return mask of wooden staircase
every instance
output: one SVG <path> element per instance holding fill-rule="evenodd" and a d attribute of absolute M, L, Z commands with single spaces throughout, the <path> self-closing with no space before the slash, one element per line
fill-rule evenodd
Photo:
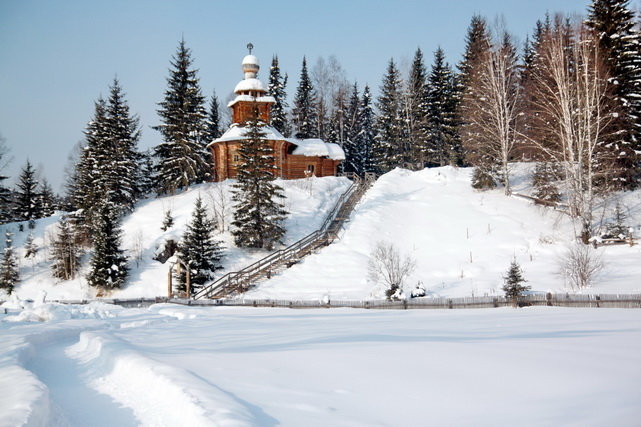
<path fill-rule="evenodd" d="M 350 186 L 340 197 L 333 208 L 327 216 L 320 228 L 286 248 L 276 251 L 239 271 L 227 273 L 212 283 L 206 285 L 195 294 L 194 299 L 219 299 L 230 295 L 244 292 L 262 280 L 265 280 L 297 263 L 306 256 L 336 240 L 344 224 L 349 218 L 355 206 L 360 200 L 363 195 L 376 179 L 376 174 L 368 173 L 362 178 L 355 174 L 344 174 L 353 181 Z"/>

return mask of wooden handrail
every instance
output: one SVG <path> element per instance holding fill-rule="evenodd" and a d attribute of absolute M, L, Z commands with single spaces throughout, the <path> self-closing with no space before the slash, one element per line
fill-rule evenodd
<path fill-rule="evenodd" d="M 364 180 L 356 174 L 351 173 L 343 175 L 353 180 L 352 184 L 339 198 L 332 209 L 326 217 L 320 228 L 295 242 L 284 249 L 280 249 L 251 264 L 236 272 L 229 272 L 210 284 L 204 287 L 195 295 L 193 299 L 211 298 L 226 290 L 233 292 L 247 286 L 250 282 L 251 277 L 279 266 L 286 262 L 299 259 L 297 255 L 331 241 L 342 227 L 345 219 L 338 219 L 338 214 L 345 209 L 351 210 L 357 201 L 376 178 L 375 174 L 367 173 Z M 330 235 L 330 226 L 338 221 L 338 228 Z"/>

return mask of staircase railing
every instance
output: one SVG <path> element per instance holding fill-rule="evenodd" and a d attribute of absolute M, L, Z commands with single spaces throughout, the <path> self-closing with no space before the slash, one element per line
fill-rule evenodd
<path fill-rule="evenodd" d="M 376 175 L 368 173 L 362 178 L 355 174 L 343 174 L 352 180 L 352 184 L 339 198 L 332 209 L 328 214 L 319 229 L 313 232 L 287 247 L 276 251 L 236 272 L 229 272 L 196 293 L 193 299 L 212 298 L 219 298 L 233 292 L 245 290 L 257 279 L 264 276 L 270 277 L 271 272 L 284 265 L 291 266 L 302 258 L 321 246 L 326 245 L 335 240 L 346 219 L 356 203 L 367 189 L 376 179 Z"/>

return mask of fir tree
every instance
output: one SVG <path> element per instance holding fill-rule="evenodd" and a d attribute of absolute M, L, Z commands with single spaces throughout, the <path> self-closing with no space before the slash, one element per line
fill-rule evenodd
<path fill-rule="evenodd" d="M 165 99 L 160 104 L 159 114 L 161 118 L 162 124 L 154 128 L 161 132 L 164 141 L 154 148 L 154 154 L 158 160 L 156 169 L 159 188 L 162 192 L 172 193 L 176 190 L 201 181 L 208 173 L 203 141 L 206 112 L 204 105 L 205 100 L 201 93 L 196 70 L 192 68 L 191 53 L 182 39 L 177 51 L 171 62 L 170 76 L 167 80 L 169 86 L 165 93 Z"/>
<path fill-rule="evenodd" d="M 36 254 L 39 248 L 35 245 L 34 240 L 33 234 L 29 233 L 25 242 L 24 251 L 24 257 L 27 258 L 33 258 Z"/>
<path fill-rule="evenodd" d="M 615 207 L 613 221 L 607 223 L 605 228 L 605 232 L 602 238 L 623 239 L 627 239 L 630 235 L 630 227 L 626 224 L 627 216 L 621 203 L 617 200 Z"/>
<path fill-rule="evenodd" d="M 123 251 L 120 247 L 120 237 L 121 233 L 117 223 L 117 215 L 108 204 L 103 204 L 99 209 L 98 225 L 94 237 L 94 252 L 91 259 L 90 265 L 90 269 L 87 279 L 90 286 L 106 289 L 120 288 L 125 282 L 127 278 L 129 269 L 127 265 L 127 259 Z"/>
<path fill-rule="evenodd" d="M 0 224 L 8 222 L 12 219 L 12 216 L 10 204 L 10 191 L 5 187 L 4 187 L 3 183 L 8 177 L 0 173 Z M 5 157 L 8 152 L 8 149 L 5 144 L 5 140 L 0 134 L 0 172 L 6 165 L 6 161 Z"/>
<path fill-rule="evenodd" d="M 54 261 L 52 265 L 52 276 L 58 279 L 65 280 L 69 280 L 73 279 L 78 271 L 80 256 L 73 228 L 66 216 L 63 216 L 58 224 L 58 231 L 52 243 L 52 254 Z"/>
<path fill-rule="evenodd" d="M 354 83 L 349 100 L 344 120 L 344 126 L 345 140 L 343 144 L 343 148 L 346 157 L 344 163 L 343 172 L 359 172 L 362 164 L 361 154 L 358 149 L 357 142 L 357 137 L 360 132 L 359 127 L 359 93 L 357 83 Z"/>
<path fill-rule="evenodd" d="M 558 187 L 556 183 L 559 181 L 560 169 L 557 165 L 549 162 L 539 162 L 536 166 L 532 178 L 532 184 L 535 190 L 533 194 L 534 197 L 545 202 L 557 203 L 561 200 L 561 196 Z"/>
<path fill-rule="evenodd" d="M 15 209 L 15 218 L 24 221 L 30 221 L 40 218 L 42 212 L 39 195 L 37 190 L 38 182 L 36 177 L 36 173 L 28 159 L 21 172 L 17 185 Z"/>
<path fill-rule="evenodd" d="M 221 242 L 214 240 L 212 233 L 214 229 L 214 224 L 207 214 L 206 207 L 199 196 L 196 201 L 191 220 L 188 224 L 179 246 L 177 256 L 182 262 L 188 266 L 190 273 L 190 282 L 192 294 L 196 293 L 205 283 L 213 278 L 215 270 L 222 268 L 220 261 L 222 257 L 223 250 Z M 185 291 L 186 274 L 184 271 L 179 275 L 180 290 Z"/>
<path fill-rule="evenodd" d="M 313 138 L 318 137 L 318 123 L 317 110 L 316 106 L 317 102 L 315 92 L 307 70 L 306 58 L 303 59 L 301 74 L 299 83 L 294 101 L 294 106 L 292 114 L 296 132 L 295 137 L 300 139 Z"/>
<path fill-rule="evenodd" d="M 137 144 L 140 137 L 139 122 L 138 118 L 132 115 L 119 81 L 115 78 L 110 88 L 110 93 L 106 110 L 106 123 L 107 131 L 106 152 L 98 153 L 98 161 L 101 172 L 105 175 L 106 199 L 116 206 L 125 210 L 130 210 L 141 193 L 140 184 L 141 180 L 140 163 L 142 157 L 137 148 Z"/>
<path fill-rule="evenodd" d="M 526 281 L 523 275 L 521 268 L 515 258 L 511 263 L 506 276 L 504 276 L 504 285 L 502 289 L 505 293 L 506 298 L 510 298 L 515 306 L 518 304 L 518 298 L 526 291 L 530 290 L 532 287 L 521 284 Z"/>
<path fill-rule="evenodd" d="M 412 163 L 423 163 L 425 159 L 427 136 L 427 123 L 429 112 L 429 90 L 427 79 L 427 74 L 421 49 L 419 48 L 416 52 L 413 60 L 407 85 L 406 104 L 406 134 L 408 138 L 408 145 L 405 160 Z"/>
<path fill-rule="evenodd" d="M 161 228 L 162 231 L 166 231 L 173 226 L 174 222 L 174 219 L 172 213 L 170 209 L 165 210 L 165 216 L 164 216 Z"/>
<path fill-rule="evenodd" d="M 85 144 L 75 168 L 69 188 L 70 198 L 74 207 L 83 211 L 80 219 L 85 235 L 90 236 L 97 220 L 97 208 L 107 202 L 118 212 L 130 210 L 137 199 L 143 192 L 142 187 L 141 164 L 142 156 L 136 148 L 140 135 L 137 118 L 131 115 L 121 87 L 116 78 L 110 87 L 110 96 L 108 102 L 100 97 L 95 103 L 94 118 L 88 123 L 85 132 Z"/>
<path fill-rule="evenodd" d="M 12 293 L 15 286 L 20 281 L 18 263 L 12 244 L 12 234 L 8 230 L 5 234 L 5 246 L 3 252 L 2 258 L 0 261 L 0 289 L 3 289 L 10 294 Z"/>
<path fill-rule="evenodd" d="M 203 139 L 205 146 L 209 144 L 213 141 L 221 136 L 223 132 L 222 131 L 221 120 L 219 108 L 219 101 L 217 96 L 215 92 L 211 96 L 209 103 L 209 108 L 207 116 L 205 122 L 205 129 Z"/>
<path fill-rule="evenodd" d="M 374 172 L 375 170 L 373 155 L 373 148 L 375 137 L 375 131 L 374 127 L 375 115 L 373 110 L 372 99 L 369 87 L 366 85 L 364 89 L 360 104 L 358 119 L 358 126 L 359 132 L 356 138 L 356 145 L 359 155 L 360 163 L 357 170 L 358 174 L 363 174 L 367 172 Z"/>
<path fill-rule="evenodd" d="M 54 214 L 57 206 L 56 197 L 51 187 L 46 179 L 43 179 L 40 185 L 40 189 L 38 193 L 39 199 L 39 203 L 42 217 L 48 217 Z"/>
<path fill-rule="evenodd" d="M 378 111 L 379 111 L 376 124 L 377 133 L 373 150 L 373 157 L 377 170 L 381 172 L 386 172 L 398 166 L 402 166 L 405 158 L 405 146 L 402 140 L 403 132 L 403 124 L 401 104 L 401 84 L 400 74 L 393 60 L 391 58 L 386 73 L 384 77 L 380 95 L 377 102 Z"/>
<path fill-rule="evenodd" d="M 149 149 L 145 152 L 141 153 L 141 172 L 140 170 L 141 182 L 139 183 L 140 195 L 142 197 L 146 197 L 153 193 L 157 187 L 155 177 L 155 167 L 153 154 Z"/>
<path fill-rule="evenodd" d="M 270 68 L 270 72 L 268 90 L 269 95 L 274 96 L 275 102 L 271 108 L 271 125 L 286 137 L 289 137 L 291 133 L 291 129 L 287 115 L 287 106 L 288 108 L 286 89 L 288 77 L 281 75 L 278 58 L 279 57 L 275 56 L 272 59 L 272 63 Z"/>
<path fill-rule="evenodd" d="M 252 116 L 248 122 L 244 138 L 238 151 L 241 158 L 241 163 L 238 169 L 237 182 L 234 186 L 233 200 L 236 204 L 234 210 L 234 218 L 232 225 L 236 228 L 233 232 L 236 244 L 240 247 L 246 247 L 272 249 L 281 239 L 285 232 L 282 223 L 287 213 L 280 202 L 284 197 L 282 188 L 274 183 L 274 162 L 273 151 L 269 145 L 265 143 L 264 123 L 258 119 L 258 108 L 254 106 Z"/>
<path fill-rule="evenodd" d="M 618 131 L 607 146 L 616 158 L 619 170 L 616 177 L 624 187 L 629 188 L 637 186 L 641 179 L 641 172 L 638 154 L 641 150 L 641 38 L 636 27 L 634 12 L 630 9 L 629 0 L 593 0 L 589 8 L 589 16 L 586 23 L 594 31 L 605 58 L 611 82 L 614 88 L 614 95 L 625 114 L 619 118 Z"/>
<path fill-rule="evenodd" d="M 456 117 L 457 99 L 455 81 L 452 71 L 446 62 L 443 50 L 439 47 L 434 55 L 434 61 L 428 79 L 427 103 L 428 107 L 427 124 L 427 143 L 425 147 L 426 156 L 431 164 L 441 166 L 460 163 L 460 154 L 462 150 L 459 142 Z"/>

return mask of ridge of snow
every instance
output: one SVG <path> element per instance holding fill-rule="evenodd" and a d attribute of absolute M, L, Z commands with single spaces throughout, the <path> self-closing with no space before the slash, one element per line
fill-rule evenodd
<path fill-rule="evenodd" d="M 274 96 L 264 96 L 254 97 L 250 95 L 237 95 L 234 100 L 230 101 L 226 106 L 231 107 L 237 103 L 242 101 L 247 102 L 255 102 L 276 103 Z"/>

